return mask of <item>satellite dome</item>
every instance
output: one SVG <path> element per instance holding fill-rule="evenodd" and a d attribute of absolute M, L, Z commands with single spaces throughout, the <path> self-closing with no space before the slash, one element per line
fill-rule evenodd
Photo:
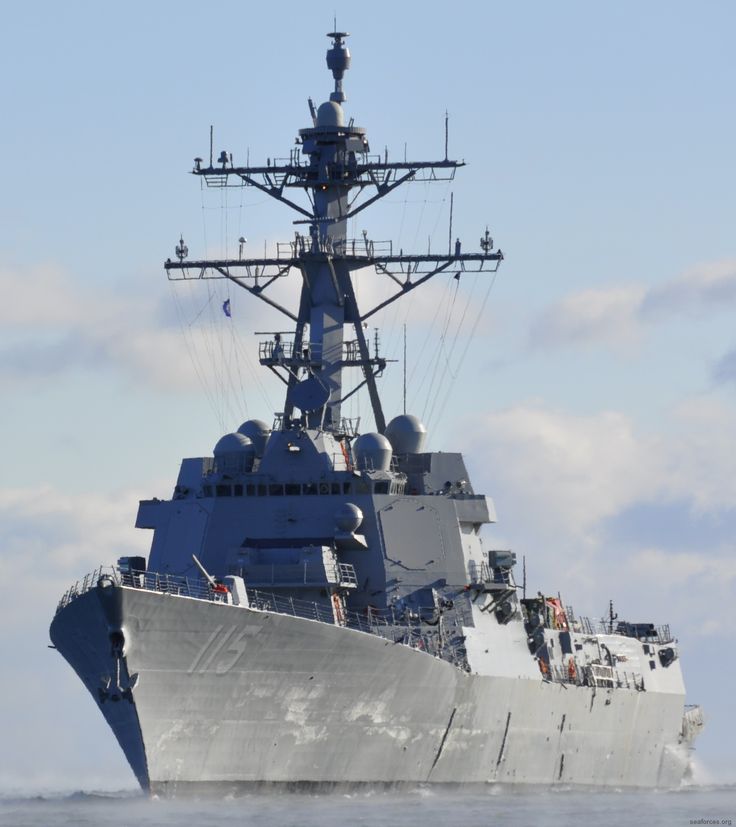
<path fill-rule="evenodd" d="M 360 470 L 389 470 L 392 452 L 391 442 L 384 436 L 377 433 L 367 433 L 360 436 L 353 445 L 353 451 L 356 467 Z"/>
<path fill-rule="evenodd" d="M 426 428 L 419 418 L 410 414 L 402 414 L 392 419 L 386 429 L 386 434 L 396 454 L 400 455 L 421 453 L 423 450 L 427 432 Z"/>
<path fill-rule="evenodd" d="M 344 114 L 341 106 L 337 103 L 333 101 L 328 101 L 323 103 L 318 107 L 317 114 L 317 127 L 340 127 L 344 125 Z"/>
<path fill-rule="evenodd" d="M 348 533 L 353 533 L 359 527 L 363 520 L 363 514 L 360 508 L 356 505 L 352 503 L 344 503 L 336 513 L 334 518 L 336 527 L 340 531 Z"/>
<path fill-rule="evenodd" d="M 255 447 L 249 438 L 239 433 L 231 433 L 222 437 L 217 443 L 214 449 L 215 465 L 217 471 L 251 471 L 255 455 Z"/>
<path fill-rule="evenodd" d="M 255 454 L 259 458 L 263 455 L 270 430 L 266 423 L 257 419 L 251 419 L 243 423 L 238 429 L 237 433 L 246 437 L 254 444 Z"/>

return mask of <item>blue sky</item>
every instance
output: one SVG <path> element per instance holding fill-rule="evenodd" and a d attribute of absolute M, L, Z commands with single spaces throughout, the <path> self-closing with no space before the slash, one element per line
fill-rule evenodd
<path fill-rule="evenodd" d="M 450 112 L 450 153 L 469 162 L 451 185 L 405 187 L 350 228 L 407 249 L 446 245 L 450 193 L 454 193 L 454 232 L 472 249 L 487 225 L 507 257 L 495 283 L 466 276 L 427 287 L 422 299 L 377 318 L 386 355 L 400 359 L 402 324 L 409 321 L 409 408 L 427 419 L 434 450 L 464 450 L 477 487 L 495 497 L 501 522 L 487 536 L 526 555 L 532 587 L 562 594 L 580 612 L 599 616 L 613 597 L 623 617 L 672 623 L 680 640 L 690 701 L 704 704 L 709 723 L 697 753 L 704 777 L 735 780 L 736 738 L 731 707 L 730 616 L 736 582 L 736 419 L 735 66 L 732 45 L 736 11 L 730 2 L 664 3 L 388 4 L 342 3 L 337 23 L 351 32 L 346 112 L 367 128 L 373 151 L 427 158 L 442 156 L 444 111 Z M 298 128 L 308 125 L 307 96 L 322 101 L 331 89 L 323 58 L 335 4 L 200 4 L 7 3 L 3 8 L 0 234 L 0 360 L 4 459 L 0 473 L 0 539 L 6 576 L 0 616 L 0 647 L 14 677 L 2 683 L 0 786 L 130 784 L 132 779 L 104 725 L 69 669 L 46 647 L 46 628 L 61 592 L 93 566 L 146 546 L 150 538 L 132 528 L 138 497 L 169 495 L 181 457 L 208 454 L 220 435 L 250 415 L 268 419 L 281 405 L 279 390 L 255 372 L 256 331 L 279 323 L 223 284 L 170 286 L 161 267 L 182 232 L 194 257 L 233 250 L 242 233 L 252 254 L 292 236 L 291 214 L 257 194 L 204 192 L 188 173 L 194 156 L 207 154 L 209 124 L 215 125 L 215 148 L 231 151 L 238 162 L 287 156 Z M 383 380 L 389 415 L 400 410 L 401 366 Z M 366 303 L 382 292 L 375 276 L 359 275 L 359 294 Z M 368 401 L 361 398 L 350 411 L 368 420 Z M 232 323 L 218 308 L 231 295 Z"/>

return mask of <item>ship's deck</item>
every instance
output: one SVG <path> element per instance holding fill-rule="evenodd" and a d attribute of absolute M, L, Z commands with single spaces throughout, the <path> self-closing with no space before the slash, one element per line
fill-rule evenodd
<path fill-rule="evenodd" d="M 437 626 L 430 630 L 421 624 L 421 613 L 411 615 L 390 608 L 383 610 L 370 607 L 362 612 L 342 610 L 338 619 L 330 605 L 300 599 L 286 595 L 247 588 L 247 608 L 292 616 L 311 621 L 341 626 L 357 631 L 379 636 L 441 658 L 464 670 L 468 670 L 463 637 L 459 627 L 441 630 Z M 148 571 L 128 573 L 115 566 L 100 566 L 70 587 L 60 600 L 56 610 L 56 615 L 73 601 L 97 586 L 101 579 L 106 579 L 113 585 L 143 590 L 185 598 L 220 603 L 233 603 L 232 594 L 224 587 L 214 588 L 205 580 Z M 426 613 L 431 613 L 434 609 L 428 608 Z"/>
<path fill-rule="evenodd" d="M 429 606 L 425 612 L 400 612 L 393 608 L 383 610 L 370 607 L 361 612 L 342 609 L 337 617 L 331 605 L 295 598 L 289 595 L 248 588 L 246 609 L 292 616 L 309 621 L 339 626 L 356 631 L 377 636 L 447 661 L 464 672 L 470 671 L 461 624 L 456 617 L 442 625 L 429 626 L 422 620 L 434 610 Z M 205 580 L 149 571 L 132 573 L 115 566 L 100 566 L 69 588 L 58 602 L 56 615 L 78 598 L 95 588 L 102 579 L 112 585 L 212 603 L 233 604 L 233 594 L 224 586 L 213 586 Z M 626 672 L 614 666 L 596 665 L 573 671 L 550 663 L 541 678 L 549 682 L 578 685 L 587 685 L 643 691 L 644 685 L 640 674 Z M 577 617 L 572 624 L 574 633 L 590 636 L 620 635 L 626 637 L 637 637 L 636 633 L 643 624 L 624 624 L 627 628 L 612 628 L 603 621 L 594 621 L 586 617 Z M 646 641 L 665 645 L 673 640 L 668 627 L 646 624 Z"/>

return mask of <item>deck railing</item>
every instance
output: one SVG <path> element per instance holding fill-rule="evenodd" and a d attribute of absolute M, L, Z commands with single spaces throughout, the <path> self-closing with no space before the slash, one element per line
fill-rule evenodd
<path fill-rule="evenodd" d="M 330 605 L 296 598 L 286 595 L 247 588 L 249 607 L 256 610 L 282 614 L 333 625 L 339 625 L 406 645 L 447 661 L 464 670 L 468 669 L 461 618 L 456 609 L 444 610 L 441 618 L 437 616 L 434 607 L 414 612 L 398 610 L 392 607 L 384 610 L 369 607 L 363 612 L 344 610 L 337 615 Z M 97 586 L 101 578 L 108 578 L 113 584 L 183 597 L 214 602 L 229 602 L 229 593 L 215 590 L 206 580 L 153 572 L 125 572 L 114 566 L 101 566 L 78 581 L 64 593 L 57 606 L 57 614 L 76 599 Z M 424 623 L 430 616 L 434 625 L 429 627 Z"/>
<path fill-rule="evenodd" d="M 636 623 L 618 622 L 613 624 L 604 620 L 595 620 L 582 616 L 576 620 L 572 627 L 579 625 L 579 631 L 587 635 L 614 634 L 635 638 L 643 642 L 663 645 L 675 641 L 668 624 L 660 625 Z"/>
<path fill-rule="evenodd" d="M 210 585 L 205 580 L 147 571 L 145 572 L 126 573 L 114 566 L 100 566 L 70 587 L 62 596 L 58 604 L 56 614 L 67 605 L 96 586 L 101 578 L 108 578 L 116 585 L 133 586 L 151 591 L 222 602 L 222 595 L 213 591 Z"/>
<path fill-rule="evenodd" d="M 336 613 L 331 605 L 297 598 L 288 595 L 247 588 L 249 607 L 254 610 L 286 615 L 332 625 L 339 625 L 408 646 L 447 661 L 464 670 L 469 671 L 462 630 L 463 617 L 456 607 L 443 611 L 441 617 L 434 607 L 410 611 L 391 607 L 384 609 L 369 607 L 361 612 L 346 610 Z M 212 602 L 230 602 L 229 592 L 215 590 L 206 580 L 153 572 L 125 572 L 114 566 L 96 568 L 66 591 L 57 605 L 57 613 L 76 599 L 97 586 L 101 578 L 107 578 L 116 585 Z M 549 663 L 541 675 L 545 680 L 568 684 L 618 688 L 640 691 L 644 690 L 644 678 L 639 674 L 621 671 L 617 668 L 594 664 L 572 668 Z M 608 624 L 580 617 L 577 622 L 585 634 L 609 634 Z M 648 628 L 648 633 L 655 629 L 658 643 L 671 642 L 668 626 Z M 654 642 L 653 633 L 648 639 Z"/>
<path fill-rule="evenodd" d="M 573 671 L 568 667 L 551 664 L 547 667 L 545 678 L 550 681 L 572 685 L 608 688 L 619 688 L 640 691 L 644 691 L 644 679 L 641 674 L 619 670 L 615 667 L 593 664 L 577 667 Z"/>

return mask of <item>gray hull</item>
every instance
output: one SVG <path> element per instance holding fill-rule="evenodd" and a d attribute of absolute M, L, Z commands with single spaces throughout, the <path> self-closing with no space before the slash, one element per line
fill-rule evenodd
<path fill-rule="evenodd" d="M 142 786 L 157 789 L 192 783 L 423 783 L 427 782 L 591 785 L 614 787 L 669 787 L 679 784 L 688 765 L 688 750 L 681 737 L 683 694 L 573 686 L 536 679 L 471 675 L 423 652 L 358 631 L 279 614 L 135 589 L 117 587 L 87 592 L 58 612 L 51 628 L 51 639 L 89 689 L 115 734 Z M 109 630 L 119 622 L 126 639 L 122 676 L 110 647 Z M 134 686 L 119 699 L 115 685 Z"/>

